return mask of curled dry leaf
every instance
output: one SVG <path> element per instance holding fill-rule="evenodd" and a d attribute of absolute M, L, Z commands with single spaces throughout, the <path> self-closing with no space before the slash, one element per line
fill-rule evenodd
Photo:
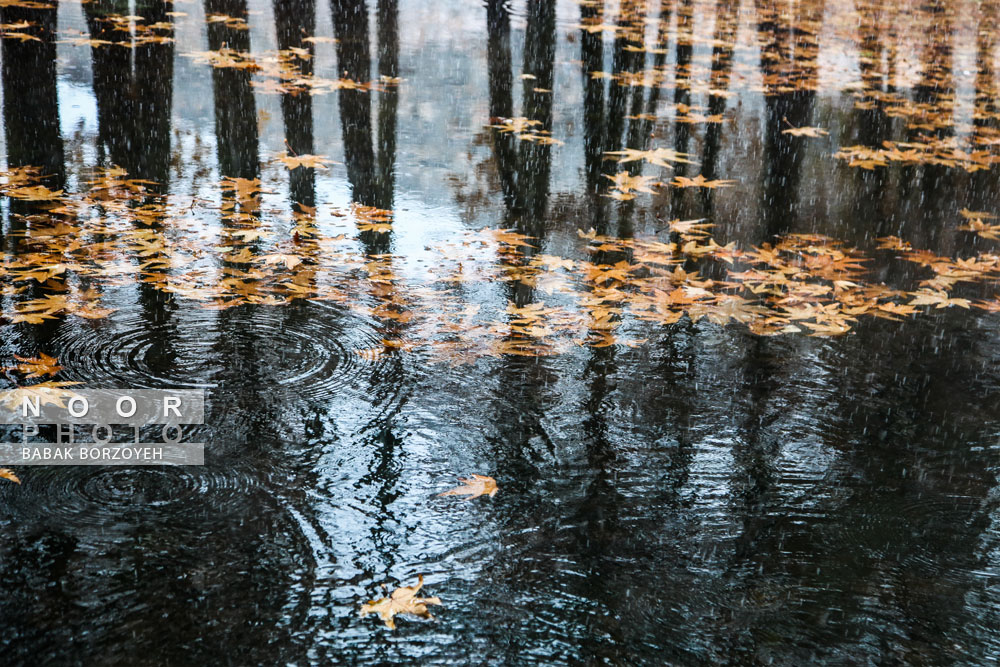
<path fill-rule="evenodd" d="M 389 597 L 370 601 L 361 606 L 360 613 L 362 617 L 374 613 L 379 615 L 389 629 L 395 629 L 394 615 L 399 614 L 410 614 L 430 619 L 434 619 L 426 605 L 441 605 L 441 600 L 437 597 L 423 598 L 415 597 L 423 584 L 423 576 L 419 575 L 417 585 L 397 588 Z"/>
<path fill-rule="evenodd" d="M 483 475 L 474 474 L 469 478 L 459 478 L 463 485 L 442 493 L 438 496 L 465 495 L 469 496 L 465 500 L 468 500 L 485 495 L 493 496 L 497 493 L 498 489 L 495 479 L 491 477 Z"/>
<path fill-rule="evenodd" d="M 0 478 L 6 479 L 15 483 L 20 484 L 20 480 L 13 471 L 7 468 L 0 468 Z"/>

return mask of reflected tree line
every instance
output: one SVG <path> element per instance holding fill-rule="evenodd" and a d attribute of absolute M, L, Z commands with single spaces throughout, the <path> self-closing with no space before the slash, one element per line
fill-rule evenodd
<path fill-rule="evenodd" d="M 172 34 L 172 2 L 130 3 L 126 0 L 96 0 L 83 5 L 89 35 L 94 96 L 97 108 L 97 145 L 99 165 L 120 167 L 147 186 L 150 196 L 137 205 L 160 202 L 170 191 L 175 44 L 169 40 L 148 40 L 119 19 L 132 13 L 142 18 L 141 25 L 157 25 L 164 34 Z M 32 22 L 31 40 L 1 39 L 3 108 L 8 167 L 39 166 L 50 189 L 63 189 L 67 177 L 60 126 L 56 58 L 58 4 L 41 8 L 0 7 L 0 23 Z M 392 85 L 376 91 L 339 90 L 345 159 L 354 202 L 391 210 L 394 196 L 398 97 Z M 255 180 L 261 176 L 258 117 L 250 70 L 236 68 L 212 68 L 217 166 L 222 178 Z M 240 399 L 245 414 L 256 415 L 245 431 L 248 442 L 259 442 L 273 419 L 259 391 L 268 384 L 269 362 L 249 337 L 222 337 L 215 343 L 214 352 L 227 367 L 240 369 Z M 330 0 L 340 74 L 359 82 L 370 82 L 373 56 L 367 26 L 370 4 L 364 0 Z M 172 295 L 142 281 L 139 285 L 139 307 L 147 329 L 157 332 L 157 343 L 146 357 L 152 371 L 165 378 L 177 361 L 174 347 L 179 334 Z M 249 15 L 247 0 L 204 0 L 205 16 L 224 15 L 234 20 L 206 21 L 208 48 L 251 52 L 251 34 L 245 23 Z M 316 34 L 316 0 L 273 0 L 278 49 L 301 49 L 313 56 L 314 44 L 304 39 Z M 309 91 L 291 90 L 280 94 L 286 149 L 292 155 L 315 154 L 313 104 Z M 376 76 L 392 80 L 399 75 L 399 33 L 397 0 L 376 0 Z M 303 167 L 289 171 L 289 191 L 297 215 L 311 217 L 316 203 L 315 169 Z M 260 214 L 255 198 L 237 198 L 234 189 L 223 189 L 224 207 L 235 213 L 222 221 L 224 234 Z M 218 326 L 225 331 L 253 330 L 253 314 L 245 309 L 229 309 L 219 314 Z M 374 257 L 391 249 L 390 233 L 359 232 L 365 251 Z M 35 203 L 13 200 L 10 232 L 26 228 L 28 215 L 39 210 Z M 24 327 L 25 340 L 40 343 L 53 337 L 60 321 L 53 319 L 40 326 Z M 285 327 L 310 316 L 302 303 L 284 310 Z M 314 67 L 311 57 L 297 60 L 303 77 L 312 75 Z M 245 266 L 223 261 L 223 270 L 236 276 Z M 143 218 L 151 228 L 160 228 L 159 213 Z M 394 438 L 387 426 L 376 433 L 381 442 Z M 4 235 L 4 244 L 16 244 L 16 235 Z M 375 123 L 372 119 L 372 97 L 377 97 Z M 376 383 L 375 389 L 387 390 L 394 385 Z"/>
<path fill-rule="evenodd" d="M 634 205 L 614 205 L 601 196 L 617 166 L 605 153 L 626 148 L 647 149 L 652 134 L 672 133 L 672 149 L 689 154 L 694 124 L 660 117 L 663 91 L 672 87 L 674 109 L 687 109 L 697 102 L 691 93 L 694 23 L 711 20 L 714 28 L 706 112 L 711 117 L 726 113 L 736 32 L 743 13 L 749 13 L 757 35 L 766 101 L 763 132 L 762 238 L 789 228 L 798 196 L 805 152 L 803 139 L 782 132 L 811 122 L 818 79 L 819 37 L 826 7 L 825 0 L 771 3 L 758 0 L 717 0 L 710 11 L 695 15 L 694 0 L 628 1 L 612 4 L 597 0 L 580 4 L 580 23 L 614 25 L 615 31 L 581 29 L 578 34 L 583 94 L 584 169 L 591 225 L 601 233 L 631 234 Z M 98 108 L 98 146 L 102 159 L 169 190 L 174 43 L 141 40 L 126 32 L 132 49 L 95 43 L 91 48 L 94 93 Z M 33 40 L 2 39 L 4 109 L 9 165 L 40 165 L 54 187 L 66 179 L 56 88 L 56 7 L 43 8 L 2 7 L 3 23 L 31 22 Z M 545 134 L 553 130 L 555 52 L 557 40 L 554 0 L 526 3 L 523 55 L 518 78 L 511 49 L 511 10 L 508 1 L 486 1 L 489 119 L 527 117 Z M 354 200 L 364 205 L 392 209 L 399 97 L 391 85 L 377 92 L 352 89 L 338 90 L 345 159 Z M 397 0 L 330 0 L 339 73 L 352 80 L 393 79 L 399 75 L 399 33 Z M 253 179 L 260 175 L 259 135 L 250 70 L 214 67 L 212 73 L 219 171 L 225 176 Z M 493 152 L 505 207 L 521 231 L 544 234 L 553 148 L 545 142 L 520 141 L 510 133 L 494 133 Z M 898 90 L 899 7 L 870 0 L 856 0 L 858 65 L 865 90 L 877 95 Z M 949 109 L 955 93 L 953 67 L 955 8 L 950 0 L 925 0 L 913 11 L 923 16 L 929 31 L 918 54 L 922 73 L 913 94 L 915 102 Z M 988 146 L 997 127 L 995 69 L 997 1 L 987 0 L 978 7 L 974 126 Z M 300 49 L 313 56 L 313 44 L 303 39 L 316 33 L 316 0 L 272 0 L 278 49 Z M 314 152 L 312 98 L 307 92 L 291 90 L 280 95 L 287 148 L 294 155 Z M 113 20 L 132 11 L 127 0 L 96 0 L 83 5 L 91 40 L 122 41 L 122 24 Z M 856 111 L 858 139 L 874 147 L 898 133 L 876 99 Z M 710 180 L 721 176 L 723 123 L 708 123 L 698 137 L 700 173 Z M 237 21 L 208 21 L 208 48 L 251 52 L 250 32 Z M 706 189 L 697 203 L 681 189 L 672 190 L 663 217 L 711 215 L 713 193 Z M 315 170 L 303 167 L 289 172 L 292 201 L 311 208 L 315 203 Z M 145 25 L 171 26 L 171 2 L 139 3 L 134 10 Z M 205 14 L 247 19 L 247 0 L 204 0 Z M 664 75 L 663 85 L 620 85 L 618 80 L 641 77 L 645 71 Z M 943 180 L 940 170 L 923 169 L 921 185 L 932 188 Z M 369 233 L 365 240 L 374 252 L 387 250 L 386 239 Z M 297 61 L 304 77 L 313 74 L 312 58 Z M 520 111 L 515 111 L 514 83 L 521 80 Z M 942 136 L 954 132 L 944 118 L 935 131 Z M 375 12 L 375 35 L 369 35 L 368 18 Z M 691 167 L 677 163 L 675 174 L 684 176 Z M 626 168 L 637 174 L 642 162 L 632 162 Z M 592 76 L 606 71 L 612 78 Z"/>
<path fill-rule="evenodd" d="M 174 42 L 143 39 L 116 19 L 134 13 L 144 25 L 157 25 L 170 34 L 172 2 L 140 3 L 133 8 L 127 0 L 97 0 L 83 4 L 90 39 L 94 97 L 97 103 L 99 161 L 124 168 L 131 178 L 156 181 L 158 193 L 168 191 L 170 177 Z M 49 186 L 57 190 L 65 181 L 63 138 L 60 131 L 56 65 L 57 3 L 42 8 L 0 7 L 0 19 L 5 23 L 31 22 L 34 26 L 25 32 L 36 39 L 2 39 L 2 77 L 8 166 L 40 166 Z M 392 209 L 398 98 L 392 86 L 379 91 L 374 127 L 371 112 L 373 92 L 346 89 L 339 92 L 346 162 L 354 200 L 365 205 Z M 260 175 L 258 118 L 249 69 L 212 68 L 218 169 L 224 177 L 255 179 Z M 339 66 L 344 76 L 360 82 L 370 82 L 372 57 L 367 25 L 369 10 L 366 0 L 330 0 Z M 313 56 L 314 44 L 304 39 L 315 34 L 315 0 L 273 0 L 278 49 L 301 49 Z M 312 98 L 307 92 L 293 90 L 280 95 L 286 145 L 291 155 L 314 153 Z M 378 0 L 374 8 L 377 13 L 377 76 L 394 79 L 399 73 L 398 15 L 397 0 Z M 250 31 L 238 21 L 209 21 L 206 26 L 209 48 L 251 52 Z M 293 202 L 309 207 L 315 205 L 315 169 L 301 168 L 289 172 Z M 247 20 L 247 0 L 204 0 L 205 14 Z M 312 76 L 314 67 L 311 59 L 298 61 L 303 76 Z"/>
<path fill-rule="evenodd" d="M 829 472 L 829 489 L 854 489 L 858 475 L 865 480 L 856 494 L 826 499 L 833 524 L 828 529 L 798 514 L 798 504 L 782 486 L 780 433 L 789 432 L 787 402 L 781 391 L 797 368 L 807 368 L 816 361 L 791 356 L 788 347 L 766 338 L 742 336 L 732 364 L 734 436 L 730 504 L 740 528 L 725 559 L 726 576 L 745 615 L 769 595 L 768 582 L 801 576 L 802 554 L 811 554 L 821 592 L 815 600 L 786 600 L 808 617 L 836 608 L 848 618 L 866 615 L 866 594 L 844 594 L 840 587 L 852 578 L 862 590 L 879 591 L 888 612 L 903 629 L 917 629 L 945 614 L 961 615 L 961 593 L 980 586 L 971 571 L 980 566 L 979 539 L 990 512 L 972 502 L 956 511 L 959 524 L 971 526 L 953 543 L 940 517 L 904 506 L 955 496 L 984 499 L 996 485 L 995 476 L 952 447 L 977 437 L 921 413 L 929 397 L 948 391 L 949 377 L 978 375 L 975 366 L 936 355 L 933 331 L 920 331 L 907 341 L 907 351 L 875 350 L 879 370 L 864 378 L 838 374 L 830 387 L 831 429 L 864 442 Z M 787 128 L 812 125 L 818 87 L 818 42 L 826 2 L 752 3 L 766 91 L 763 131 L 760 243 L 797 228 L 807 139 L 784 133 Z M 579 406 L 590 482 L 559 521 L 568 528 L 545 544 L 554 561 L 577 563 L 583 571 L 612 579 L 625 554 L 641 562 L 661 562 L 631 538 L 639 530 L 616 483 L 620 456 L 612 430 L 623 400 L 616 348 L 590 348 L 580 379 L 586 386 Z M 648 148 L 649 129 L 656 119 L 660 88 L 625 87 L 588 74 L 606 69 L 603 31 L 579 31 L 584 93 L 583 128 L 589 223 L 600 233 L 630 236 L 634 202 L 611 203 L 599 196 L 619 166 L 605 159 L 605 151 Z M 996 178 L 989 170 L 943 182 L 943 169 L 906 167 L 901 177 L 891 178 L 880 172 L 856 174 L 865 194 L 853 199 L 860 224 L 875 225 L 870 236 L 900 233 L 899 224 L 919 238 L 918 228 L 937 230 L 943 209 L 961 199 L 978 211 L 995 206 Z M 539 475 L 533 463 L 555 447 L 544 423 L 554 374 L 546 360 L 506 358 L 501 373 L 506 399 L 496 403 L 493 443 L 504 470 Z M 659 371 L 669 388 L 634 397 L 655 435 L 675 437 L 678 443 L 653 506 L 677 508 L 693 464 L 690 453 L 695 358 L 678 337 L 666 337 Z M 508 212 L 503 224 L 544 239 L 551 152 L 544 146 L 518 141 L 509 133 L 493 133 L 493 155 Z M 490 121 L 522 115 L 552 129 L 551 98 L 538 105 L 525 90 L 520 115 L 514 105 L 509 11 L 504 2 L 487 3 Z M 947 110 L 953 94 L 954 15 L 949 3 L 929 1 L 918 9 L 933 30 L 921 55 L 921 77 L 914 95 L 916 102 Z M 897 92 L 897 37 L 892 4 L 860 1 L 859 62 L 866 91 Z M 655 70 L 664 66 L 670 20 L 676 21 L 674 105 L 690 105 L 691 2 L 664 0 L 651 60 Z M 996 127 L 995 58 L 997 2 L 981 3 L 976 48 L 975 127 Z M 725 112 L 741 0 L 717 1 L 708 101 L 710 116 Z M 550 74 L 531 58 L 549 41 L 546 2 L 529 3 L 522 72 L 539 78 L 525 80 L 530 87 Z M 902 134 L 878 106 L 853 110 L 859 141 L 874 147 Z M 720 659 L 742 661 L 769 641 L 766 610 L 741 639 L 721 642 Z M 638 44 L 618 36 L 611 42 L 611 71 L 613 75 L 641 73 L 649 64 L 646 53 L 624 47 Z M 701 174 L 717 179 L 723 125 L 709 123 L 702 136 Z M 663 219 L 711 214 L 711 190 L 702 197 L 701 210 L 687 208 L 677 189 L 664 208 Z M 954 468 L 909 481 L 926 456 L 939 456 L 938 440 L 957 462 Z M 903 224 L 892 212 L 894 205 L 924 191 L 930 212 Z M 865 517 L 902 503 L 903 515 L 847 530 L 836 516 Z M 580 3 L 582 23 L 605 23 L 603 2 Z M 673 149 L 687 153 L 691 146 L 691 125 L 675 122 Z M 519 306 L 539 300 L 532 289 L 515 284 L 508 297 Z M 921 444 L 901 453 L 887 434 L 914 434 Z M 654 566 L 658 582 L 685 576 L 666 562 Z M 918 584 L 922 572 L 955 572 L 951 581 Z M 899 383 L 898 363 L 877 355 L 898 355 L 915 381 Z M 502 564 L 496 579 L 528 576 L 513 563 Z M 642 18 L 646 4 L 622 3 L 621 15 Z M 721 625 L 736 622 L 739 613 L 732 608 L 713 611 Z M 535 583 L 542 588 L 560 573 L 542 570 Z M 834 549 L 840 529 L 857 540 Z M 581 597 L 596 595 L 588 578 L 578 592 Z M 546 525 L 547 509 L 532 508 L 539 525 Z M 618 258 L 597 252 L 594 262 L 614 263 Z M 832 643 L 843 639 L 822 628 L 818 633 Z M 628 641 L 628 628 L 621 628 L 614 641 Z M 853 348 L 849 353 L 862 360 L 867 351 Z M 948 599 L 948 609 L 937 608 L 936 599 Z M 945 124 L 937 133 L 945 137 L 953 131 Z M 664 517 L 648 533 L 659 534 Z M 836 369 L 842 360 L 822 360 Z M 926 557 L 923 568 L 908 565 Z"/>
<path fill-rule="evenodd" d="M 616 33 L 582 30 L 577 34 L 583 92 L 584 171 L 589 225 L 600 233 L 631 236 L 639 213 L 633 201 L 615 202 L 602 196 L 619 165 L 604 156 L 609 151 L 649 148 L 654 127 L 667 126 L 674 150 L 690 154 L 695 144 L 691 123 L 658 118 L 665 86 L 625 86 L 590 73 L 608 70 L 617 78 L 673 66 L 673 105 L 691 107 L 694 0 L 661 0 L 649 40 L 632 29 L 647 18 L 649 2 L 619 2 Z M 734 42 L 742 11 L 752 11 L 766 91 L 762 135 L 761 242 L 795 228 L 806 140 L 782 132 L 789 127 L 811 125 L 818 84 L 818 44 L 825 6 L 824 0 L 777 4 L 756 0 L 716 0 L 707 114 L 725 113 L 734 63 Z M 770 340 L 752 338 L 739 346 L 735 386 L 738 441 L 734 449 L 733 511 L 743 520 L 732 569 L 772 573 L 789 566 L 779 558 L 787 541 L 822 552 L 822 536 L 804 534 L 795 517 L 773 515 L 781 502 L 776 464 L 780 451 L 771 434 L 777 411 L 775 395 L 789 362 Z M 128 48 L 91 47 L 101 159 L 127 169 L 131 177 L 157 182 L 156 194 L 169 191 L 174 44 L 150 43 Z M 39 41 L 0 40 L 8 164 L 41 166 L 51 188 L 63 187 L 66 177 L 56 89 L 56 9 L 2 8 L 1 22 L 33 21 Z M 614 509 L 627 505 L 615 485 L 617 460 L 612 403 L 619 395 L 620 353 L 613 347 L 591 349 L 583 369 L 582 423 L 591 478 L 572 519 L 571 554 L 585 552 L 594 569 L 628 542 L 629 527 L 618 522 Z M 516 76 L 510 6 L 501 0 L 486 1 L 489 122 L 523 115 L 544 132 L 553 131 L 557 32 L 555 0 L 528 1 L 520 76 Z M 388 86 L 377 93 L 347 89 L 338 91 L 347 175 L 355 202 L 384 209 L 393 209 L 399 95 Z M 509 468 L 532 471 L 532 447 L 554 447 L 545 425 L 546 393 L 556 376 L 545 360 L 505 358 L 498 379 L 509 390 L 497 407 L 491 442 Z M 374 59 L 378 77 L 399 77 L 399 18 L 396 0 L 330 0 L 340 75 L 356 81 L 370 81 Z M 554 147 L 496 131 L 491 145 L 505 209 L 504 225 L 545 241 Z M 861 76 L 875 106 L 852 111 L 860 142 L 875 146 L 899 133 L 879 109 L 876 93 L 898 90 L 894 6 L 872 0 L 857 0 Z M 250 73 L 246 69 L 212 69 L 218 165 L 223 177 L 260 178 L 259 130 Z M 667 415 L 677 424 L 678 447 L 661 496 L 669 506 L 690 474 L 687 432 L 692 421 L 693 352 L 664 348 L 656 369 L 671 390 L 647 398 L 639 410 L 653 422 Z M 900 388 L 893 363 L 866 381 L 890 394 L 892 401 L 858 403 L 866 388 L 842 380 L 833 399 L 842 410 L 842 429 L 899 430 L 900 421 L 922 424 L 917 408 L 895 415 L 885 405 L 915 405 L 933 381 Z M 944 0 L 925 0 L 921 7 L 937 34 L 921 52 L 922 72 L 916 100 L 944 107 L 953 94 L 953 12 Z M 855 201 L 864 222 L 886 220 L 892 203 L 909 199 L 906 188 L 923 188 L 943 203 L 956 193 L 934 170 L 922 169 L 926 181 L 917 185 L 879 173 L 858 175 L 866 194 Z M 996 128 L 995 62 L 998 2 L 981 2 L 976 49 L 976 128 Z M 392 464 L 400 445 L 390 414 L 370 429 L 376 455 L 367 484 L 379 485 L 380 523 L 388 522 L 399 469 Z M 278 48 L 315 49 L 303 38 L 315 34 L 316 0 L 273 0 Z M 280 97 L 286 144 L 291 154 L 315 153 L 311 95 L 286 91 Z M 131 13 L 125 0 L 97 0 L 83 5 L 92 39 L 120 39 L 109 16 Z M 857 456 L 851 469 L 836 472 L 883 478 L 885 468 L 900 472 L 918 453 L 900 458 L 883 442 L 870 455 Z M 723 124 L 709 123 L 701 136 L 700 172 L 708 179 L 722 177 Z M 676 188 L 656 213 L 664 219 L 711 214 L 712 191 L 695 201 Z M 244 369 L 242 386 L 263 386 L 266 369 L 248 345 L 235 350 L 220 343 L 219 357 Z M 224 21 L 207 25 L 209 49 L 251 50 L 250 33 Z M 302 167 L 289 173 L 291 197 L 303 213 L 316 204 L 315 171 Z M 963 495 L 982 497 L 995 481 L 964 463 L 958 471 Z M 248 18 L 247 0 L 205 0 L 205 13 Z M 150 291 L 143 302 L 148 323 L 163 327 L 171 308 Z M 969 178 L 967 201 L 983 204 L 995 177 L 986 172 Z M 272 421 L 257 394 L 243 392 L 244 414 L 258 415 L 252 434 Z M 169 3 L 154 3 L 134 9 L 148 23 L 171 22 Z M 361 232 L 366 251 L 374 257 L 391 250 L 390 234 Z M 507 287 L 509 300 L 521 306 L 540 300 L 532 287 L 513 280 Z M 581 23 L 609 22 L 604 1 L 581 3 Z M 884 500 L 874 487 L 844 502 L 861 513 Z M 911 542 L 890 545 L 871 528 L 860 537 L 905 558 Z M 949 493 L 954 479 L 929 478 L 920 490 L 933 496 Z M 930 361 L 916 369 L 925 377 L 950 377 L 956 372 Z M 897 603 L 917 619 L 927 613 L 900 588 Z M 226 330 L 245 325 L 246 313 L 224 311 Z M 884 565 L 859 558 L 874 582 Z M 916 349 L 929 350 L 937 343 L 927 334 L 914 339 Z M 377 18 L 374 49 L 367 24 L 373 8 Z M 961 519 L 982 524 L 982 514 L 972 509 Z M 603 253 L 595 261 L 609 264 L 626 258 Z M 515 110 L 515 84 L 521 80 L 520 111 Z M 957 433 L 948 442 L 968 442 L 972 436 Z M 373 388 L 389 392 L 388 383 L 373 380 Z M 312 74 L 312 60 L 303 60 L 303 74 Z M 309 316 L 290 307 L 287 318 Z M 167 335 L 163 363 L 172 356 Z M 958 545 L 971 554 L 976 544 Z M 640 162 L 626 165 L 637 174 Z"/>

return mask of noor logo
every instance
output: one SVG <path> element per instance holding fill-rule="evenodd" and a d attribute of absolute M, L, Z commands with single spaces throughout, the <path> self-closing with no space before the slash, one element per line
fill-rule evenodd
<path fill-rule="evenodd" d="M 204 424 L 204 392 L 200 390 L 158 390 L 66 389 L 62 383 L 44 383 L 0 392 L 0 428 L 4 433 L 0 447 L 0 465 L 87 465 L 116 464 L 139 465 L 202 465 L 204 461 L 204 443 L 184 441 L 185 426 Z"/>

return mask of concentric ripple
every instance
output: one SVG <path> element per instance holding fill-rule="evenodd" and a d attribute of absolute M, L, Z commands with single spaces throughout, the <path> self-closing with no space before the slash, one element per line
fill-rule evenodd
<path fill-rule="evenodd" d="M 262 483 L 255 475 L 239 469 L 220 471 L 207 468 L 177 467 L 137 467 L 36 466 L 22 470 L 23 482 L 22 493 L 12 502 L 30 504 L 23 510 L 40 515 L 39 520 L 69 521 L 74 525 L 111 526 L 130 515 L 147 520 L 169 521 L 189 516 L 193 506 L 216 507 L 237 504 Z"/>
<path fill-rule="evenodd" d="M 273 393 L 312 399 L 325 397 L 359 385 L 363 379 L 377 372 L 386 359 L 357 354 L 353 351 L 378 346 L 380 337 L 370 323 L 330 304 L 301 303 L 285 307 L 243 306 L 217 312 L 196 306 L 151 315 L 140 309 L 122 310 L 104 322 L 66 322 L 51 343 L 64 369 L 61 379 L 81 381 L 88 386 L 122 388 L 218 388 L 237 389 L 246 383 Z"/>

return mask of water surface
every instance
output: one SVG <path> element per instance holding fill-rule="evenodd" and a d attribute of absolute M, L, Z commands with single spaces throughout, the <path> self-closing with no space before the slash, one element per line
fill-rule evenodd
<path fill-rule="evenodd" d="M 896 8 L 865 0 L 600 2 L 190 1 L 171 3 L 97 0 L 0 6 L 4 133 L 2 357 L 52 354 L 63 368 L 54 380 L 117 388 L 203 388 L 208 396 L 205 467 L 21 467 L 21 485 L 0 485 L 0 649 L 10 664 L 317 664 L 362 662 L 662 664 L 983 663 L 1000 659 L 1000 475 L 996 223 L 998 202 L 997 1 L 935 0 Z M 423 574 L 426 593 L 442 598 L 433 621 L 401 618 L 395 631 L 359 613 L 360 604 Z M 435 496 L 472 472 L 496 478 L 499 494 L 466 502 Z M 12 192 L 15 173 L 46 189 L 37 200 Z M 665 166 L 614 152 L 672 150 Z M 676 186 L 699 176 L 733 182 L 716 188 Z M 58 308 L 30 306 L 54 295 L 66 299 Z M 32 382 L 8 369 L 4 387 Z M 293 170 L 295 156 L 323 156 Z"/>

